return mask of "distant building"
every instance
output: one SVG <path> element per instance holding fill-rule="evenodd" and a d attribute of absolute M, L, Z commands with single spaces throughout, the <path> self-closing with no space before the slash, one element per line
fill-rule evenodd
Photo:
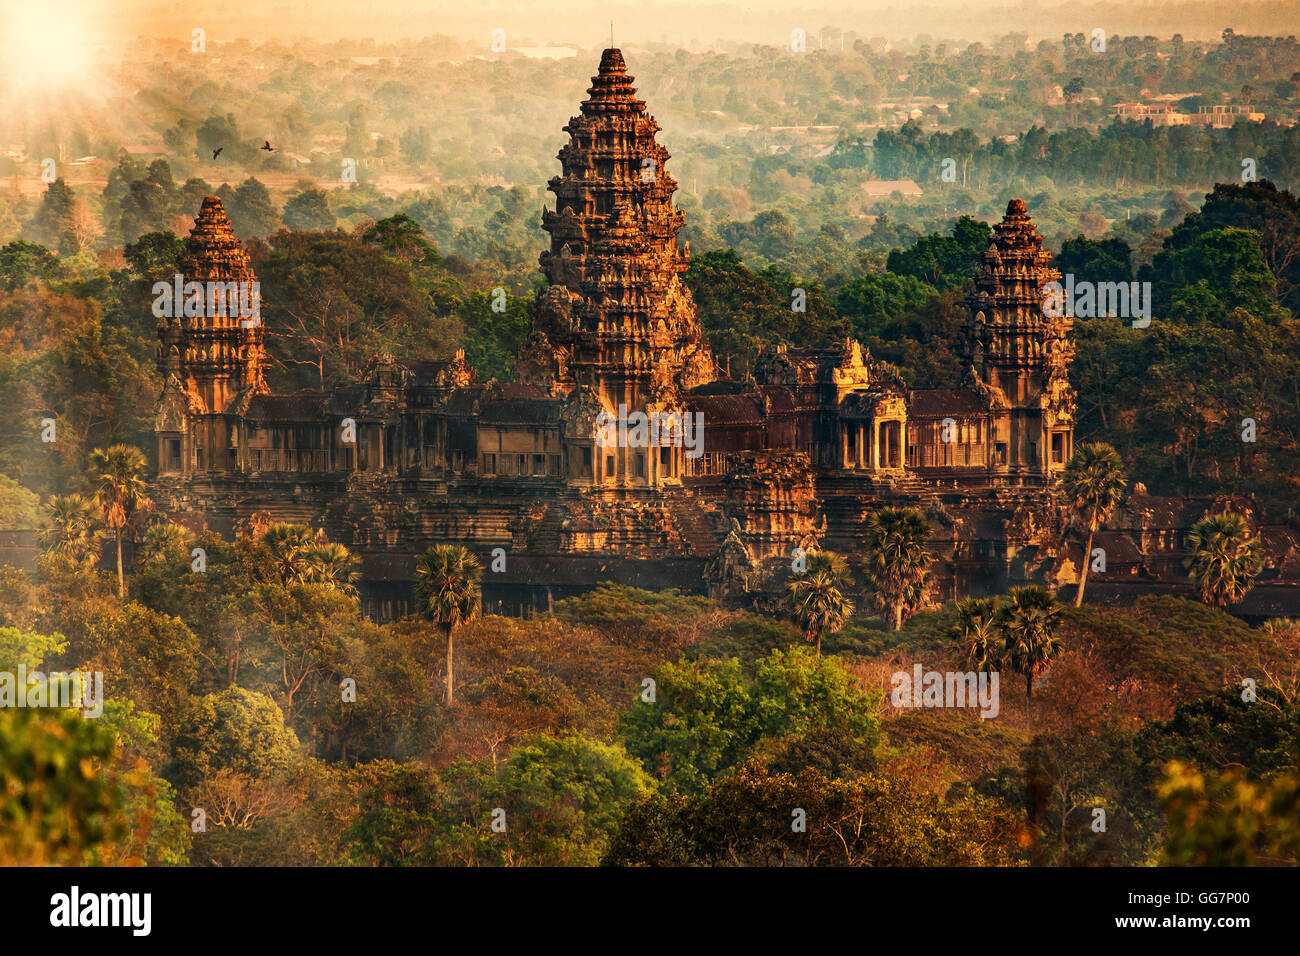
<path fill-rule="evenodd" d="M 1230 128 L 1239 120 L 1244 120 L 1255 123 L 1263 122 L 1266 117 L 1264 113 L 1252 111 L 1250 107 L 1224 105 L 1208 107 L 1201 107 L 1197 113 L 1189 115 L 1188 119 L 1191 124 L 1202 125 L 1215 129 Z"/>
<path fill-rule="evenodd" d="M 1249 107 L 1225 106 L 1202 107 L 1194 114 L 1181 113 L 1173 103 L 1167 101 L 1149 104 L 1135 102 L 1114 104 L 1113 109 L 1115 118 L 1126 121 L 1141 122 L 1149 120 L 1156 126 L 1199 125 L 1217 129 L 1230 128 L 1240 119 L 1258 123 L 1266 118 L 1264 113 L 1251 111 Z"/>
<path fill-rule="evenodd" d="M 1114 117 L 1125 121 L 1138 122 L 1149 120 L 1156 126 L 1175 126 L 1188 125 L 1189 117 L 1176 109 L 1172 103 L 1145 104 L 1141 103 L 1121 103 L 1114 105 Z"/>
<path fill-rule="evenodd" d="M 923 195 L 923 189 L 911 179 L 902 180 L 868 180 L 860 184 L 861 191 L 869 198 L 886 198 L 897 192 L 908 198 L 917 198 Z"/>

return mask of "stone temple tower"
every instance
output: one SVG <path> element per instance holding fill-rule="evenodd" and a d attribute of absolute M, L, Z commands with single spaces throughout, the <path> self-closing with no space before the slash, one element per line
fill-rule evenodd
<path fill-rule="evenodd" d="M 267 361 L 260 315 L 260 290 L 253 270 L 218 197 L 207 196 L 186 242 L 178 276 L 162 308 L 155 299 L 155 314 L 159 314 L 157 362 L 165 386 L 156 408 L 160 474 L 235 471 L 238 440 L 236 418 L 245 410 L 250 396 L 268 391 L 264 376 Z M 163 282 L 154 289 L 161 293 Z"/>
<path fill-rule="evenodd" d="M 557 154 L 563 171 L 547 185 L 556 198 L 556 210 L 543 210 L 542 227 L 551 235 L 550 249 L 541 254 L 540 265 L 551 287 L 537 305 L 531 334 L 519 353 L 521 379 L 563 394 L 579 385 L 591 388 L 604 406 L 615 411 L 621 403 L 631 410 L 678 405 L 681 391 L 716 378 L 715 365 L 683 277 L 689 263 L 689 248 L 679 247 L 677 237 L 685 218 L 671 203 L 677 185 L 664 166 L 669 154 L 654 138 L 660 128 L 637 95 L 620 50 L 606 49 L 579 113 L 564 128 L 570 138 Z"/>
<path fill-rule="evenodd" d="M 974 383 L 992 407 L 992 474 L 1014 483 L 1037 484 L 1052 480 L 1071 456 L 1076 397 L 1066 378 L 1073 349 L 1070 333 L 1074 319 L 1068 313 L 1054 318 L 1045 307 L 1047 284 L 1060 279 L 1022 200 L 1011 199 L 1005 217 L 994 228 L 973 295 L 967 301 L 969 313 L 964 331 L 966 355 L 971 364 Z"/>

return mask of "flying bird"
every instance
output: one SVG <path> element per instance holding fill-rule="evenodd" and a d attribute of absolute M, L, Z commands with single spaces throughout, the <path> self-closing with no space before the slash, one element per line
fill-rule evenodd
<path fill-rule="evenodd" d="M 264 145 L 260 149 L 270 152 L 276 149 L 270 145 L 269 141 L 264 141 Z"/>
<path fill-rule="evenodd" d="M 213 151 L 212 157 L 214 162 L 222 151 L 223 151 L 224 147 L 219 147 Z"/>

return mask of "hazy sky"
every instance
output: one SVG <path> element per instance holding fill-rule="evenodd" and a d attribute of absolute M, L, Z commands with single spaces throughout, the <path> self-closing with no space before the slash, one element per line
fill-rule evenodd
<path fill-rule="evenodd" d="M 668 43 L 702 47 L 721 42 L 785 43 L 796 26 L 814 35 L 827 25 L 853 30 L 862 36 L 886 36 L 902 42 L 923 34 L 938 39 L 986 39 L 1015 30 L 1040 38 L 1104 27 L 1108 32 L 1213 37 L 1229 25 L 1239 33 L 1300 33 L 1300 0 L 1235 0 L 1231 2 L 1128 2 L 1072 3 L 995 0 L 925 0 L 921 3 L 900 3 L 895 0 L 840 0 L 807 4 L 770 0 L 718 3 L 695 0 L 639 0 L 622 2 L 459 0 L 0 0 L 0 9 L 36 9 L 44 22 L 95 20 L 95 34 L 106 37 L 119 31 L 164 36 L 202 26 L 211 38 L 289 39 L 306 36 L 324 40 L 371 37 L 387 42 L 439 33 L 467 38 L 488 37 L 495 27 L 522 41 L 591 44 L 607 42 L 609 23 L 613 19 L 617 44 Z"/>

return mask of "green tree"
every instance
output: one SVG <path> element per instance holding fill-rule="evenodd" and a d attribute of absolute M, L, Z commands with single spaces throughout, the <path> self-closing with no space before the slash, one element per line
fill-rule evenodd
<path fill-rule="evenodd" d="M 873 512 L 867 524 L 863 558 L 863 571 L 866 582 L 872 593 L 873 603 L 894 631 L 901 629 L 904 620 L 922 607 L 926 598 L 926 579 L 932 558 L 926 546 L 932 532 L 923 514 L 915 508 L 882 507 Z"/>
<path fill-rule="evenodd" d="M 268 527 L 261 539 L 270 552 L 282 582 L 287 585 L 293 583 L 300 583 L 306 579 L 305 559 L 314 547 L 314 535 L 307 525 L 277 522 Z"/>
<path fill-rule="evenodd" d="M 1015 865 L 1022 857 L 1016 842 L 1017 814 L 1001 801 L 968 796 L 951 805 L 935 795 L 886 776 L 866 774 L 846 779 L 829 779 L 817 769 L 806 768 L 797 773 L 773 773 L 758 761 L 750 761 L 700 794 L 652 794 L 636 806 L 628 814 L 604 861 L 607 865 L 676 866 L 848 866 Z M 802 821 L 804 829 L 795 829 L 793 822 Z"/>
<path fill-rule="evenodd" d="M 0 671 L 15 671 L 20 665 L 30 671 L 40 669 L 47 659 L 62 653 L 67 647 L 67 641 L 62 634 L 47 634 L 25 632 L 15 627 L 0 627 Z"/>
<path fill-rule="evenodd" d="M 125 598 L 125 580 L 123 568 L 122 543 L 130 522 L 136 512 L 150 506 L 143 474 L 147 461 L 139 449 L 118 443 L 105 449 L 95 449 L 90 456 L 89 469 L 102 522 L 116 539 L 116 561 L 119 598 Z"/>
<path fill-rule="evenodd" d="M 115 786 L 104 769 L 113 761 L 116 739 L 113 731 L 72 711 L 37 708 L 0 708 L 0 820 L 0 866 L 63 866 L 102 865 L 115 860 L 118 845 L 130 834 L 123 809 L 123 792 Z"/>
<path fill-rule="evenodd" d="M 357 569 L 361 561 L 341 544 L 332 542 L 310 547 L 302 555 L 302 574 L 304 582 L 319 584 L 338 589 L 350 594 L 356 594 L 355 582 L 361 577 Z"/>
<path fill-rule="evenodd" d="M 222 200 L 231 222 L 232 227 L 240 239 L 246 242 L 253 237 L 264 238 L 273 234 L 280 226 L 280 218 L 268 188 L 256 178 L 250 177 L 233 189 L 225 185 L 216 193 Z"/>
<path fill-rule="evenodd" d="M 667 662 L 651 671 L 655 686 L 654 703 L 639 700 L 619 716 L 619 731 L 629 753 L 638 758 L 668 791 L 699 792 L 707 782 L 736 765 L 757 739 L 760 729 L 752 709 L 751 695 L 743 679 L 738 659 L 710 660 Z"/>
<path fill-rule="evenodd" d="M 1096 283 L 1111 282 L 1126 283 L 1132 281 L 1132 250 L 1122 238 L 1109 237 L 1096 241 L 1080 235 L 1062 242 L 1061 250 L 1054 258 L 1053 266 L 1064 275 L 1073 274 L 1077 280 Z"/>
<path fill-rule="evenodd" d="M 460 626 L 477 616 L 481 607 L 480 581 L 483 569 L 476 558 L 464 547 L 457 545 L 439 545 L 427 549 L 417 560 L 417 576 L 416 591 L 425 615 L 444 632 L 447 643 L 446 703 L 450 706 L 454 701 L 453 654 L 454 631 Z"/>
<path fill-rule="evenodd" d="M 1059 498 L 1075 522 L 1086 531 L 1087 537 L 1083 553 L 1078 586 L 1074 606 L 1079 608 L 1082 604 L 1087 575 L 1091 560 L 1093 538 L 1121 501 L 1127 481 L 1119 455 L 1110 445 L 1098 442 L 1084 444 L 1077 449 L 1064 470 L 1059 482 Z"/>
<path fill-rule="evenodd" d="M 192 700 L 178 722 L 171 746 L 172 759 L 166 774 L 183 788 L 195 786 L 223 769 L 259 777 L 288 771 L 301 759 L 296 734 L 286 726 L 280 708 L 267 696 L 233 686 L 225 690 Z"/>
<path fill-rule="evenodd" d="M 805 648 L 796 648 L 787 652 L 777 649 L 759 662 L 751 696 L 757 726 L 764 738 L 760 743 L 761 751 L 771 757 L 769 764 L 774 771 L 816 768 L 831 778 L 846 777 L 876 769 L 876 752 L 881 740 L 877 695 L 864 693 L 838 660 L 810 656 Z"/>
<path fill-rule="evenodd" d="M 628 809 L 655 789 L 654 782 L 620 745 L 608 745 L 576 735 L 560 738 L 540 735 L 516 746 L 499 777 L 499 787 L 511 825 L 508 830 L 513 847 L 523 852 L 528 862 L 544 866 L 594 866 L 600 862 Z"/>
<path fill-rule="evenodd" d="M 1249 781 L 1239 770 L 1202 774 L 1194 766 L 1180 761 L 1170 761 L 1158 791 L 1165 808 L 1167 822 L 1163 864 L 1177 866 L 1207 866 L 1296 865 L 1300 860 L 1300 774 L 1293 771 L 1265 781 Z"/>
<path fill-rule="evenodd" d="M 283 221 L 289 229 L 297 231 L 322 231 L 334 229 L 337 224 L 335 216 L 331 210 L 328 194 L 312 184 L 291 195 L 283 209 Z"/>
<path fill-rule="evenodd" d="M 1040 587 L 1019 587 L 1011 589 L 1006 601 L 1001 604 L 998 614 L 1000 630 L 1004 639 L 1004 659 L 1011 669 L 1025 677 L 1027 697 L 1032 703 L 1033 682 L 1050 664 L 1060 652 L 1060 645 L 1055 635 L 1062 619 L 1063 608 L 1051 593 Z"/>
<path fill-rule="evenodd" d="M 12 531 L 19 530 L 30 530 L 36 527 L 38 519 L 39 497 L 10 478 L 6 475 L 0 474 L 0 530 Z"/>
<path fill-rule="evenodd" d="M 1263 563 L 1259 540 L 1250 532 L 1244 516 L 1229 512 L 1204 517 L 1194 525 L 1188 536 L 1189 555 L 1186 561 L 1190 578 L 1205 603 L 1224 608 L 1241 601 L 1253 585 Z"/>
<path fill-rule="evenodd" d="M 787 608 L 792 620 L 809 642 L 815 642 L 816 652 L 819 657 L 822 634 L 837 634 L 852 616 L 854 604 L 844 596 L 836 582 L 836 575 L 830 570 L 812 571 L 811 567 L 807 573 L 792 577 L 787 584 L 786 595 Z"/>
<path fill-rule="evenodd" d="M 949 640 L 956 646 L 961 663 L 970 670 L 990 672 L 997 670 L 1001 662 L 1003 647 L 998 615 L 999 605 L 996 598 L 979 598 L 967 597 L 956 604 L 957 621 L 948 631 Z"/>

